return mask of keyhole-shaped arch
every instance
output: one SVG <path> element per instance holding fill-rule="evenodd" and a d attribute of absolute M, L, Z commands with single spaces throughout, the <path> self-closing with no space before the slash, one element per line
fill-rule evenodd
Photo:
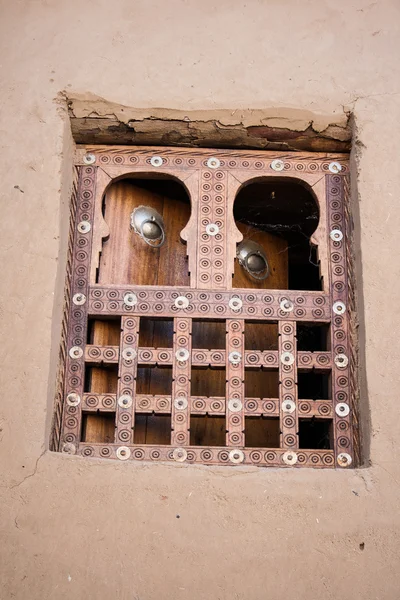
<path fill-rule="evenodd" d="M 280 289 L 321 290 L 323 285 L 320 273 L 318 254 L 318 237 L 317 232 L 320 221 L 320 211 L 318 201 L 310 186 L 305 182 L 297 179 L 285 177 L 262 177 L 245 182 L 239 189 L 234 200 L 233 211 L 236 226 L 242 234 L 244 239 L 250 239 L 260 244 L 266 253 L 270 266 L 270 276 L 263 281 L 256 281 L 235 260 L 235 270 L 232 284 L 234 288 Z"/>

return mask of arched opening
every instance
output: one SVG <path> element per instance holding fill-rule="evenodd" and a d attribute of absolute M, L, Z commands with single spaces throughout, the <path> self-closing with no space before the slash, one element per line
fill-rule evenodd
<path fill-rule="evenodd" d="M 183 184 L 172 178 L 155 179 L 141 178 L 126 178 L 113 182 L 106 191 L 103 200 L 103 217 L 109 228 L 109 236 L 104 241 L 98 267 L 96 281 L 101 284 L 116 284 L 178 286 L 189 285 L 188 263 L 185 244 L 180 238 L 180 233 L 188 222 L 191 210 L 189 196 Z M 155 210 L 162 218 L 165 228 L 165 243 L 159 247 L 153 247 L 147 244 L 142 237 L 131 229 L 131 213 L 140 206 L 145 206 Z"/>
<path fill-rule="evenodd" d="M 242 187 L 237 195 L 234 205 L 234 219 L 245 240 L 255 241 L 262 247 L 267 257 L 270 269 L 268 277 L 263 280 L 256 280 L 236 259 L 233 283 L 233 287 L 247 287 L 265 289 L 322 290 L 317 247 L 311 243 L 311 237 L 319 224 L 319 208 L 312 191 L 304 184 L 296 180 L 273 178 L 251 181 Z"/>

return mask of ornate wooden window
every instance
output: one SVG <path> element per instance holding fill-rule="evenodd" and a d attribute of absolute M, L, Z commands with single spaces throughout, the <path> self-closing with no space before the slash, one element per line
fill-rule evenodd
<path fill-rule="evenodd" d="M 78 184 L 72 205 L 71 242 L 66 291 L 66 313 L 53 443 L 60 451 L 88 456 L 119 459 L 235 465 L 330 467 L 354 465 L 358 450 L 354 413 L 355 371 L 352 344 L 353 299 L 348 200 L 348 155 L 158 148 L 95 147 L 77 151 Z M 146 207 L 154 217 L 145 223 L 160 233 L 159 240 L 136 224 L 138 207 Z"/>

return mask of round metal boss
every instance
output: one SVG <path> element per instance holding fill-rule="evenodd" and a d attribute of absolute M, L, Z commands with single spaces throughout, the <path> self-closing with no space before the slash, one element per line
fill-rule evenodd
<path fill-rule="evenodd" d="M 288 451 L 284 453 L 282 457 L 283 462 L 288 465 L 295 465 L 297 462 L 298 458 L 296 453 L 292 451 Z"/>
<path fill-rule="evenodd" d="M 334 161 L 329 164 L 329 170 L 330 172 L 335 174 L 339 173 L 342 169 L 342 167 L 339 162 Z"/>
<path fill-rule="evenodd" d="M 137 295 L 132 292 L 127 292 L 124 296 L 124 304 L 127 306 L 132 307 L 136 305 L 137 303 Z"/>
<path fill-rule="evenodd" d="M 335 357 L 334 361 L 336 366 L 339 368 L 346 368 L 348 364 L 348 357 L 344 354 L 337 354 Z"/>
<path fill-rule="evenodd" d="M 185 410 L 188 406 L 188 401 L 186 397 L 176 397 L 174 401 L 174 405 L 175 409 L 180 410 Z"/>
<path fill-rule="evenodd" d="M 330 238 L 334 241 L 341 241 L 343 238 L 343 234 L 341 230 L 337 229 L 333 229 L 330 233 Z"/>
<path fill-rule="evenodd" d="M 67 396 L 66 401 L 69 406 L 77 406 L 80 404 L 81 400 L 80 396 L 76 393 L 69 393 Z"/>
<path fill-rule="evenodd" d="M 230 461 L 235 464 L 238 464 L 243 462 L 245 457 L 243 452 L 239 449 L 235 449 L 230 451 L 229 456 Z"/>
<path fill-rule="evenodd" d="M 335 410 L 336 414 L 340 417 L 344 417 L 348 416 L 350 412 L 350 408 L 348 404 L 343 402 L 342 403 L 338 403 L 335 408 Z"/>
<path fill-rule="evenodd" d="M 78 293 L 74 295 L 72 300 L 75 305 L 81 305 L 85 304 L 86 300 L 86 296 L 85 295 L 81 293 Z"/>
<path fill-rule="evenodd" d="M 131 347 L 127 347 L 123 350 L 122 355 L 123 359 L 126 360 L 132 360 L 137 357 L 137 353 L 135 349 Z"/>
<path fill-rule="evenodd" d="M 175 355 L 178 361 L 181 362 L 187 361 L 190 355 L 188 350 L 185 348 L 181 348 L 176 351 Z"/>
<path fill-rule="evenodd" d="M 293 303 L 289 300 L 287 299 L 283 299 L 280 303 L 280 309 L 285 312 L 289 312 L 293 311 L 294 307 Z"/>
<path fill-rule="evenodd" d="M 69 351 L 69 353 L 70 357 L 74 359 L 78 359 L 82 357 L 83 356 L 83 352 L 82 348 L 78 346 L 73 346 Z"/>
<path fill-rule="evenodd" d="M 216 169 L 220 167 L 220 161 L 218 158 L 214 157 L 210 157 L 207 161 L 207 167 L 212 169 Z"/>
<path fill-rule="evenodd" d="M 234 412 L 239 412 L 241 411 L 243 406 L 242 402 L 238 399 L 230 399 L 228 402 L 228 407 L 229 411 Z"/>
<path fill-rule="evenodd" d="M 284 169 L 284 163 L 283 161 L 279 159 L 274 159 L 276 160 L 273 160 L 270 166 L 275 171 L 283 171 Z"/>
<path fill-rule="evenodd" d="M 189 305 L 189 299 L 184 296 L 180 296 L 176 298 L 174 302 L 175 306 L 180 309 L 184 309 L 188 307 Z"/>
<path fill-rule="evenodd" d="M 340 453 L 337 457 L 337 463 L 342 467 L 347 467 L 351 465 L 352 464 L 352 460 L 351 456 L 347 453 Z"/>
<path fill-rule="evenodd" d="M 95 154 L 89 153 L 83 157 L 83 160 L 84 164 L 89 165 L 94 164 L 96 160 Z"/>
<path fill-rule="evenodd" d="M 133 400 L 132 396 L 128 394 L 122 394 L 118 399 L 118 403 L 119 407 L 124 408 L 129 408 L 132 406 Z"/>
<path fill-rule="evenodd" d="M 243 304 L 243 302 L 240 298 L 236 297 L 232 297 L 229 301 L 229 307 L 234 311 L 238 311 L 242 308 Z"/>
<path fill-rule="evenodd" d="M 281 362 L 284 364 L 288 365 L 292 365 L 294 362 L 294 355 L 290 352 L 283 352 L 280 357 Z"/>
<path fill-rule="evenodd" d="M 76 446 L 73 444 L 68 442 L 63 444 L 62 450 L 63 452 L 68 454 L 75 455 L 76 453 Z"/>
<path fill-rule="evenodd" d="M 213 223 L 212 224 L 208 224 L 206 227 L 206 233 L 211 236 L 214 236 L 218 234 L 219 232 L 219 226 Z"/>
<path fill-rule="evenodd" d="M 346 310 L 346 306 L 343 302 L 339 301 L 338 301 L 334 303 L 332 308 L 334 313 L 340 315 L 344 314 Z"/>
<path fill-rule="evenodd" d="M 175 448 L 175 449 L 173 452 L 173 457 L 175 461 L 180 462 L 184 462 L 187 458 L 187 451 L 183 448 Z"/>
<path fill-rule="evenodd" d="M 131 455 L 131 451 L 129 448 L 129 447 L 124 446 L 120 446 L 116 451 L 116 455 L 118 459 L 124 461 L 129 459 Z"/>
<path fill-rule="evenodd" d="M 163 160 L 162 157 L 158 156 L 152 156 L 150 160 L 150 164 L 154 167 L 159 167 L 163 164 Z"/>
<path fill-rule="evenodd" d="M 242 354 L 240 352 L 236 351 L 232 351 L 231 353 L 230 351 L 228 358 L 230 363 L 233 364 L 238 364 L 240 363 L 242 358 Z"/>
<path fill-rule="evenodd" d="M 282 410 L 284 413 L 288 413 L 290 414 L 294 412 L 296 408 L 295 402 L 291 400 L 287 400 L 282 402 Z"/>
<path fill-rule="evenodd" d="M 89 232 L 91 228 L 91 226 L 90 222 L 86 221 L 82 221 L 78 224 L 77 228 L 80 233 L 84 234 Z"/>

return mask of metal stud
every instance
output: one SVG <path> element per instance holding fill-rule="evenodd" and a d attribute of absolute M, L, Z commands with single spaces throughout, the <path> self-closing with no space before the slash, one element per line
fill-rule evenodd
<path fill-rule="evenodd" d="M 346 306 L 343 302 L 339 301 L 338 301 L 334 303 L 332 309 L 334 313 L 340 315 L 344 314 L 346 310 Z"/>
<path fill-rule="evenodd" d="M 234 412 L 239 412 L 242 410 L 243 406 L 241 400 L 235 398 L 228 400 L 228 407 L 229 411 Z"/>
<path fill-rule="evenodd" d="M 347 453 L 340 453 L 337 457 L 337 463 L 342 467 L 349 467 L 352 463 L 352 457 Z"/>
<path fill-rule="evenodd" d="M 328 166 L 330 172 L 335 174 L 339 173 L 342 169 L 342 167 L 339 162 L 334 161 L 329 164 L 329 168 Z"/>
<path fill-rule="evenodd" d="M 339 368 L 346 368 L 348 365 L 348 357 L 344 354 L 337 354 L 334 359 L 335 365 Z"/>
<path fill-rule="evenodd" d="M 69 354 L 71 358 L 76 359 L 78 359 L 82 357 L 83 355 L 83 350 L 82 348 L 78 346 L 74 346 L 69 350 Z"/>
<path fill-rule="evenodd" d="M 234 449 L 229 452 L 229 458 L 232 463 L 237 464 L 241 463 L 243 462 L 245 457 L 243 451 L 239 449 Z"/>
<path fill-rule="evenodd" d="M 128 460 L 129 459 L 131 455 L 131 451 L 129 447 L 125 446 L 120 446 L 116 451 L 116 455 L 119 460 L 124 461 Z"/>
<path fill-rule="evenodd" d="M 137 297 L 135 293 L 131 292 L 127 292 L 124 296 L 124 304 L 127 306 L 132 307 L 136 305 L 137 303 Z"/>
<path fill-rule="evenodd" d="M 343 238 L 343 234 L 341 230 L 337 229 L 333 229 L 330 233 L 330 238 L 334 241 L 341 241 Z"/>
<path fill-rule="evenodd" d="M 178 296 L 175 300 L 174 302 L 175 306 L 176 307 L 180 309 L 186 309 L 189 305 L 189 299 L 184 296 Z"/>
<path fill-rule="evenodd" d="M 72 443 L 68 442 L 63 444 L 62 451 L 67 454 L 74 455 L 76 454 L 76 446 Z"/>
<path fill-rule="evenodd" d="M 290 414 L 294 412 L 296 408 L 295 402 L 291 400 L 287 400 L 282 402 L 282 410 L 284 413 L 288 413 Z"/>
<path fill-rule="evenodd" d="M 229 303 L 228 303 L 231 310 L 235 311 L 235 312 L 240 310 L 241 309 L 243 305 L 243 301 L 238 297 L 234 296 L 235 297 L 230 298 Z"/>
<path fill-rule="evenodd" d="M 123 359 L 126 360 L 130 360 L 128 361 L 135 359 L 137 355 L 137 350 L 136 352 L 135 348 L 129 347 L 127 347 L 123 350 L 122 355 Z"/>
<path fill-rule="evenodd" d="M 82 305 L 86 303 L 86 297 L 85 295 L 81 293 L 78 293 L 74 295 L 72 299 L 74 304 L 80 306 L 78 305 Z"/>
<path fill-rule="evenodd" d="M 176 397 L 174 401 L 174 406 L 176 410 L 185 410 L 188 406 L 188 401 L 186 397 Z"/>
<path fill-rule="evenodd" d="M 206 227 L 206 233 L 211 236 L 214 236 L 218 234 L 220 230 L 219 229 L 218 225 L 217 225 L 213 223 L 212 224 L 208 224 Z"/>
<path fill-rule="evenodd" d="M 285 464 L 292 466 L 296 464 L 298 460 L 298 456 L 297 456 L 296 452 L 290 451 L 288 451 L 283 454 L 282 459 Z"/>
<path fill-rule="evenodd" d="M 212 169 L 216 169 L 220 167 L 220 163 L 221 164 L 219 159 L 215 157 L 210 157 L 207 161 L 207 167 Z"/>
<path fill-rule="evenodd" d="M 94 164 L 96 160 L 96 156 L 90 152 L 83 157 L 83 160 L 84 164 L 89 165 Z"/>
<path fill-rule="evenodd" d="M 131 407 L 133 403 L 133 399 L 131 395 L 127 394 L 122 394 L 118 399 L 118 406 L 121 408 L 129 408 Z"/>
<path fill-rule="evenodd" d="M 340 417 L 344 417 L 348 416 L 350 412 L 350 408 L 348 404 L 343 402 L 342 403 L 338 403 L 335 408 L 335 410 L 336 414 Z"/>
<path fill-rule="evenodd" d="M 279 159 L 274 159 L 276 160 L 273 160 L 270 166 L 275 171 L 283 171 L 284 169 L 284 163 L 283 161 Z"/>
<path fill-rule="evenodd" d="M 185 348 L 179 348 L 176 352 L 175 354 L 176 358 L 179 362 L 183 362 L 187 361 L 190 355 L 188 350 Z"/>
<path fill-rule="evenodd" d="M 158 156 L 152 156 L 150 160 L 150 164 L 154 167 L 158 167 L 162 166 L 163 162 L 163 161 L 162 157 Z"/>
<path fill-rule="evenodd" d="M 291 301 L 287 299 L 283 299 L 280 303 L 280 309 L 285 312 L 290 312 L 294 310 L 294 306 L 292 302 Z"/>
<path fill-rule="evenodd" d="M 82 221 L 78 224 L 77 228 L 80 233 L 85 234 L 89 232 L 91 228 L 91 225 L 89 221 Z"/>
<path fill-rule="evenodd" d="M 294 363 L 294 355 L 290 352 L 283 352 L 280 357 L 282 364 L 291 365 Z"/>
<path fill-rule="evenodd" d="M 233 351 L 229 353 L 228 359 L 231 364 L 236 365 L 240 363 L 242 359 L 242 355 L 240 352 L 236 351 Z"/>
<path fill-rule="evenodd" d="M 69 393 L 66 398 L 66 401 L 69 406 L 74 406 L 74 407 L 79 405 L 81 401 L 81 397 L 76 393 L 72 393 Z"/>
<path fill-rule="evenodd" d="M 187 457 L 187 451 L 183 448 L 175 448 L 173 452 L 173 456 L 174 460 L 178 462 L 182 462 L 186 461 Z"/>

